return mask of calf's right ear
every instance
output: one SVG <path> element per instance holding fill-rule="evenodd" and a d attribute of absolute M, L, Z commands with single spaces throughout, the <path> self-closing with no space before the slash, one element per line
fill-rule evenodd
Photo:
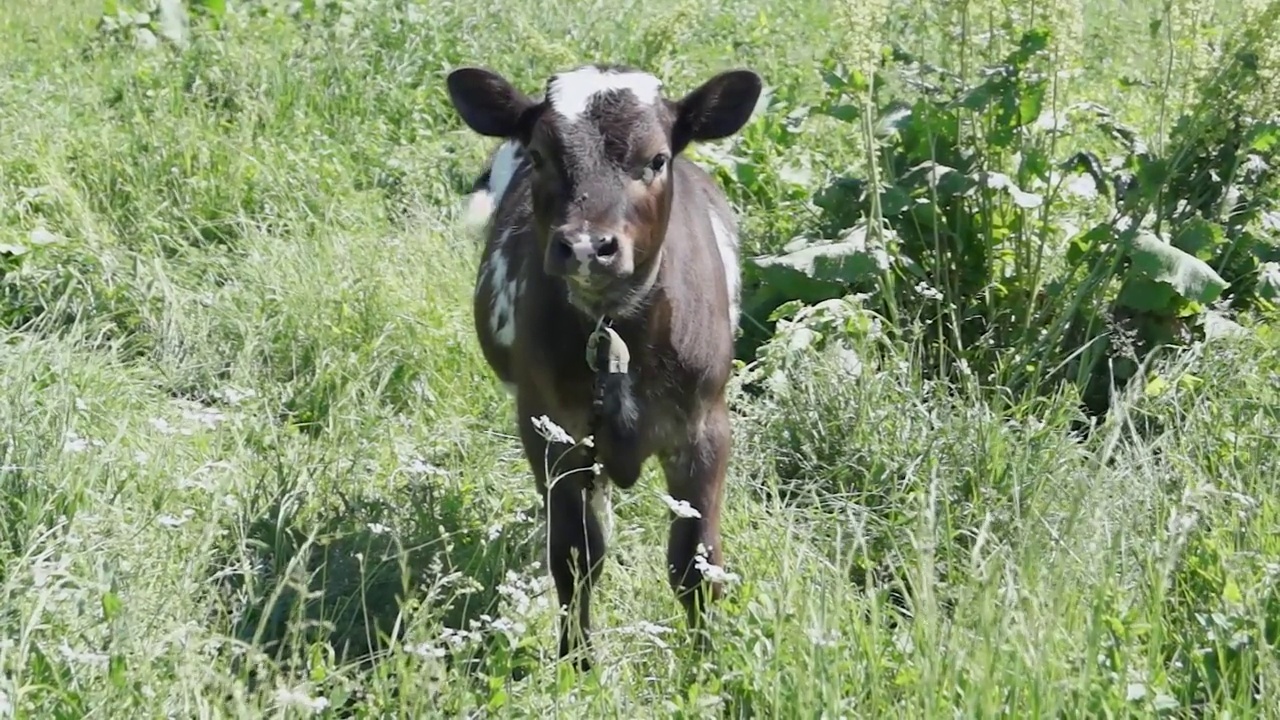
<path fill-rule="evenodd" d="M 446 83 L 451 102 L 464 122 L 474 131 L 484 136 L 506 138 L 522 137 L 527 126 L 528 112 L 535 104 L 530 98 L 516 88 L 502 76 L 490 70 L 474 67 L 463 67 L 454 70 L 447 75 Z"/>

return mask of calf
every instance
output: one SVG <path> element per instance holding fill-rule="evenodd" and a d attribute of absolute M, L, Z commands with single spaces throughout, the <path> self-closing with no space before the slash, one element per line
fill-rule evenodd
<path fill-rule="evenodd" d="M 489 216 L 474 298 L 475 327 L 484 358 L 515 399 L 521 441 L 543 499 L 549 525 L 548 562 L 565 619 L 560 628 L 559 655 L 583 669 L 590 666 L 590 593 L 600 577 L 607 537 L 596 508 L 611 483 L 625 490 L 637 482 L 644 460 L 657 455 L 671 496 L 691 507 L 672 515 L 667 554 L 669 582 L 685 607 L 689 628 L 700 629 L 706 602 L 721 595 L 720 581 L 705 570 L 723 563 L 718 522 L 732 440 L 724 390 L 731 371 L 739 301 L 737 222 L 724 196 L 707 173 L 680 154 L 690 143 L 733 136 L 750 118 L 761 91 L 761 78 L 749 69 L 721 72 L 677 101 L 663 97 L 661 81 L 649 74 L 617 65 L 590 65 L 550 77 L 541 98 L 530 98 L 493 70 L 469 67 L 453 70 L 446 80 L 451 101 L 465 124 L 481 135 L 503 139 L 472 199 L 472 209 Z M 576 438 L 592 437 L 590 442 L 571 444 L 537 426 L 544 415 Z"/>

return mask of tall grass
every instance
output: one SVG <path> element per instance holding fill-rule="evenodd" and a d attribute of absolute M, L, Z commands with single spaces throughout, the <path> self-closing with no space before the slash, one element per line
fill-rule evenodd
<path fill-rule="evenodd" d="M 1275 538 L 1280 342 L 1272 325 L 1276 200 L 1266 173 L 1224 181 L 1217 158 L 1266 156 L 1266 112 L 1274 112 L 1274 4 L 939 2 L 845 5 L 767 0 L 558 3 L 189 2 L 186 31 L 148 5 L 75 0 L 11 7 L 0 19 L 0 322 L 0 717 L 877 716 L 1273 716 L 1277 704 Z M 739 138 L 694 151 L 718 175 L 745 220 L 750 298 L 733 397 L 735 447 L 724 528 L 728 568 L 741 578 L 714 612 L 715 654 L 692 653 L 661 569 L 666 516 L 655 481 L 615 499 L 615 542 L 598 599 L 598 668 L 580 677 L 555 663 L 554 612 L 535 531 L 536 498 L 505 399 L 471 337 L 470 296 L 479 246 L 458 224 L 459 199 L 488 146 L 461 127 L 445 98 L 442 73 L 460 63 L 490 64 L 533 91 L 550 71 L 600 58 L 651 67 L 676 92 L 733 63 L 765 75 L 771 101 Z M 1123 216 L 1165 234 L 1227 281 L 1231 309 L 1174 295 L 1134 313 L 1132 258 L 1088 233 Z M 948 151 L 962 175 L 1002 172 L 1041 205 L 989 183 L 970 195 L 928 182 L 913 168 Z M 1071 193 L 1088 173 L 1064 160 L 1093 153 L 1108 184 L 1160 168 L 1160 182 L 1138 183 L 1129 204 Z M 1008 83 L 982 91 L 1019 102 L 947 106 L 946 93 L 970 93 L 1029 38 L 1045 38 Z M 928 228 L 900 212 L 894 187 L 941 218 Z M 823 256 L 807 269 L 786 246 L 800 236 Z M 1011 129 L 1001 113 L 1033 106 L 1042 111 Z M 1089 393 L 1105 396 L 1105 412 L 1086 413 Z M 1125 132 L 1145 141 L 1149 154 L 1124 145 Z"/>

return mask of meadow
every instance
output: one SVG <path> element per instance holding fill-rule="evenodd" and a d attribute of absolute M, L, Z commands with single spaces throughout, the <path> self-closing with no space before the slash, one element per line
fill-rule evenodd
<path fill-rule="evenodd" d="M 1280 1 L 958 0 L 491 1 L 335 0 L 10 0 L 0 21 L 0 718 L 429 717 L 1264 717 L 1280 715 L 1280 174 Z M 514 431 L 514 407 L 480 357 L 469 308 L 480 242 L 462 223 L 463 197 L 491 144 L 465 129 L 447 102 L 443 74 L 460 64 L 488 65 L 535 92 L 550 73 L 594 60 L 625 62 L 656 72 L 675 96 L 727 66 L 748 66 L 764 75 L 768 96 L 741 136 L 691 151 L 721 182 L 743 219 L 746 302 L 733 395 L 735 447 L 724 517 L 726 569 L 737 577 L 713 617 L 714 652 L 693 653 L 662 567 L 668 512 L 654 463 L 633 491 L 614 495 L 615 539 L 595 603 L 597 667 L 581 676 L 555 663 L 555 615 L 535 533 L 538 500 Z"/>

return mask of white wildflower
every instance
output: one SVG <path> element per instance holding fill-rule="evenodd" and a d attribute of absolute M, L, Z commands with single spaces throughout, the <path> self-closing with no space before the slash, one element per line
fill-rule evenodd
<path fill-rule="evenodd" d="M 641 621 L 637 626 L 638 630 L 646 634 L 656 636 L 672 632 L 672 628 L 656 624 L 646 621 Z"/>
<path fill-rule="evenodd" d="M 225 414 L 213 408 L 201 407 L 191 410 L 184 410 L 182 414 L 185 420 L 194 424 L 203 426 L 208 429 L 213 429 L 220 423 L 226 419 Z"/>
<path fill-rule="evenodd" d="M 922 281 L 915 286 L 915 291 L 926 299 L 935 300 L 940 300 L 943 298 L 943 294 L 926 283 L 927 282 Z"/>
<path fill-rule="evenodd" d="M 421 476 L 426 476 L 430 475 L 443 477 L 448 475 L 447 471 L 418 459 L 414 459 L 405 466 L 404 470 L 411 474 Z"/>
<path fill-rule="evenodd" d="M 218 391 L 217 394 L 221 399 L 231 405 L 237 405 L 245 400 L 257 396 L 253 390 L 244 390 L 234 387 L 229 386 Z"/>
<path fill-rule="evenodd" d="M 328 699 L 322 696 L 313 698 L 300 690 L 281 688 L 276 691 L 276 699 L 279 704 L 286 706 L 295 706 L 305 708 L 317 713 L 321 712 L 330 705 Z"/>
<path fill-rule="evenodd" d="M 1098 196 L 1098 192 L 1096 183 L 1092 175 L 1083 173 L 1075 175 L 1063 185 L 1064 192 L 1070 195 L 1086 199 L 1092 199 Z"/>
<path fill-rule="evenodd" d="M 740 576 L 736 573 L 726 571 L 723 567 L 709 562 L 707 558 L 709 550 L 700 542 L 696 549 L 694 561 L 694 565 L 706 581 L 716 583 L 731 583 L 740 580 Z"/>
<path fill-rule="evenodd" d="M 569 444 L 571 445 L 575 443 L 574 439 L 560 426 L 553 421 L 546 415 L 532 418 L 531 421 L 535 429 L 542 437 L 550 442 Z"/>
<path fill-rule="evenodd" d="M 686 519 L 693 518 L 701 518 L 702 516 L 699 510 L 695 508 L 686 500 L 677 500 L 668 494 L 660 494 L 661 499 L 666 503 L 669 508 L 677 517 Z"/>
<path fill-rule="evenodd" d="M 32 565 L 31 569 L 34 587 L 45 587 L 52 579 L 65 577 L 69 561 L 64 558 L 53 560 L 47 558 L 39 560 Z"/>
<path fill-rule="evenodd" d="M 367 528 L 374 534 L 380 535 L 389 532 L 390 528 L 385 524 L 373 522 L 375 523 L 367 523 Z"/>
<path fill-rule="evenodd" d="M 169 422 L 165 418 L 159 417 L 155 417 L 150 420 L 151 425 L 159 432 L 166 435 L 172 435 L 175 431 Z"/>
<path fill-rule="evenodd" d="M 65 434 L 63 448 L 64 452 L 76 453 L 84 451 L 89 445 L 89 441 L 79 436 L 73 431 L 68 430 Z"/>
<path fill-rule="evenodd" d="M 806 633 L 812 643 L 818 647 L 832 647 L 836 645 L 840 636 L 839 632 L 835 630 L 827 631 L 817 628 L 809 628 Z"/>
<path fill-rule="evenodd" d="M 500 617 L 492 621 L 490 625 L 493 629 L 503 633 L 514 640 L 525 633 L 526 629 L 526 625 L 522 622 L 518 621 L 514 621 L 505 617 Z"/>
<path fill-rule="evenodd" d="M 165 527 L 174 528 L 178 527 L 184 524 L 194 516 L 194 510 L 189 508 L 184 510 L 181 517 L 175 517 L 171 515 L 163 515 L 157 518 L 157 522 Z"/>
<path fill-rule="evenodd" d="M 6 692 L 0 689 L 0 717 L 7 717 L 13 715 L 13 707 Z"/>
<path fill-rule="evenodd" d="M 407 645 L 404 648 L 407 653 L 418 656 L 425 659 L 443 659 L 447 653 L 445 647 L 431 645 L 426 643 Z"/>
<path fill-rule="evenodd" d="M 59 653 L 70 663 L 90 666 L 102 668 L 106 666 L 109 659 L 109 655 L 83 650 L 78 650 L 71 647 L 64 639 L 59 648 Z"/>

